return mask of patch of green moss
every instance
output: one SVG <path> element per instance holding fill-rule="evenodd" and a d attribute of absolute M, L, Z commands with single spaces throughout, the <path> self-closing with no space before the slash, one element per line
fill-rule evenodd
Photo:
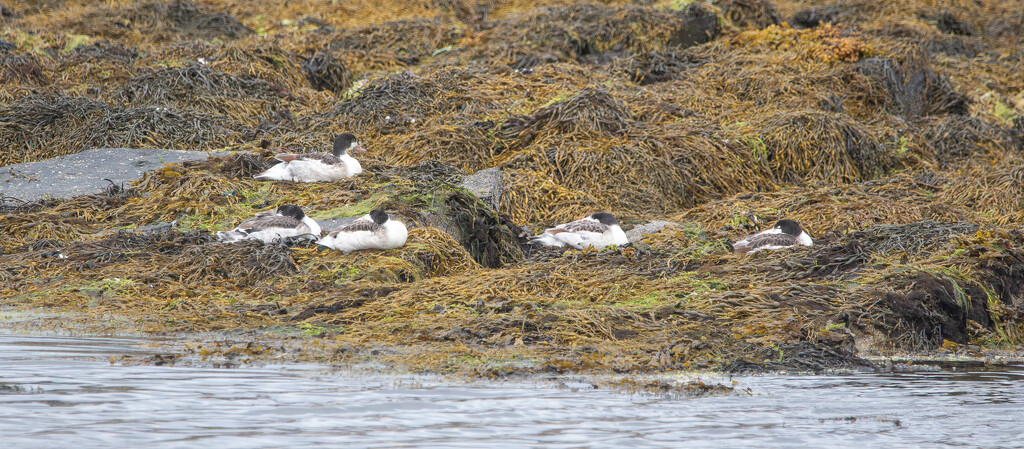
<path fill-rule="evenodd" d="M 184 230 L 199 229 L 210 231 L 215 231 L 231 229 L 257 213 L 272 209 L 268 205 L 275 204 L 272 183 L 259 183 L 255 189 L 235 191 L 224 194 L 230 197 L 235 197 L 235 201 L 226 205 L 218 207 L 211 213 L 192 214 L 183 216 L 178 219 L 179 226 Z"/>
<path fill-rule="evenodd" d="M 661 292 L 650 292 L 630 300 L 615 303 L 611 306 L 617 307 L 621 307 L 632 310 L 646 310 L 656 308 L 670 302 L 676 301 L 667 295 Z"/>

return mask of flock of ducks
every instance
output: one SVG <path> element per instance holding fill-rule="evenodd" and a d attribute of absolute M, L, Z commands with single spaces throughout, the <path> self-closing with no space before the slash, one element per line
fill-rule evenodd
<path fill-rule="evenodd" d="M 360 250 L 399 248 L 407 242 L 408 230 L 404 223 L 394 220 L 383 210 L 377 209 L 351 223 L 329 231 L 326 237 L 320 237 L 323 231 L 317 222 L 304 214 L 300 206 L 288 204 L 271 211 L 260 212 L 230 231 L 217 232 L 218 239 L 226 243 L 254 239 L 269 243 L 287 238 L 311 238 L 320 245 L 347 253 Z M 366 151 L 351 133 L 341 133 L 334 141 L 332 153 L 280 153 L 274 157 L 281 162 L 254 177 L 259 180 L 302 182 L 330 182 L 352 177 L 362 173 L 361 164 L 348 153 L 361 153 Z M 606 212 L 597 212 L 587 217 L 546 229 L 542 234 L 530 237 L 528 243 L 545 246 L 600 250 L 608 246 L 629 244 L 629 240 L 613 214 Z M 814 246 L 811 238 L 794 220 L 784 219 L 777 222 L 773 228 L 747 237 L 731 245 L 736 253 L 749 254 L 764 250 L 780 249 L 799 245 Z"/>
<path fill-rule="evenodd" d="M 321 237 L 323 231 L 318 223 L 306 215 L 298 205 L 287 204 L 279 206 L 276 210 L 258 213 L 232 230 L 216 232 L 221 242 L 230 243 L 248 240 L 258 240 L 269 243 L 288 238 L 308 238 L 314 240 L 320 245 L 341 251 L 346 254 L 359 250 L 374 249 L 396 249 L 406 244 L 408 230 L 404 223 L 392 219 L 384 210 L 376 209 L 352 222 L 329 231 L 327 237 Z M 281 162 L 254 177 L 258 180 L 304 182 L 330 182 L 352 177 L 362 173 L 361 164 L 348 153 L 360 153 L 366 151 L 351 133 L 342 133 L 334 141 L 332 153 L 279 153 L 274 157 Z"/>

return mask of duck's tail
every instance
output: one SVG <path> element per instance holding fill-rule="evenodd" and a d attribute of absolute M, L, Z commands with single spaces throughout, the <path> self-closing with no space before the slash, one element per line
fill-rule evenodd
<path fill-rule="evenodd" d="M 565 243 L 557 239 L 553 236 L 546 233 L 538 235 L 529 237 L 527 244 L 531 244 L 547 246 L 555 246 L 560 247 L 565 246 Z"/>
<path fill-rule="evenodd" d="M 260 180 L 277 180 L 288 181 L 292 180 L 291 174 L 287 168 L 288 164 L 286 161 L 275 165 L 263 172 L 254 176 L 255 179 Z"/>
<path fill-rule="evenodd" d="M 247 234 L 243 232 L 236 229 L 237 230 L 225 231 L 218 231 L 216 235 L 218 239 L 222 242 L 227 243 L 231 243 L 241 241 L 246 238 Z"/>

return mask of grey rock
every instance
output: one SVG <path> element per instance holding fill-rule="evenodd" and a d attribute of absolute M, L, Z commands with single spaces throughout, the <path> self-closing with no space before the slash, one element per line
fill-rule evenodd
<path fill-rule="evenodd" d="M 500 199 L 504 189 L 503 175 L 500 169 L 495 167 L 479 171 L 464 178 L 461 186 L 482 200 L 497 212 L 499 209 Z"/>
<path fill-rule="evenodd" d="M 206 159 L 212 155 L 224 154 L 194 151 L 117 148 L 119 149 L 93 149 L 74 154 L 41 161 L 10 165 L 0 168 L 0 196 L 29 202 L 48 198 L 68 199 L 75 196 L 99 193 L 111 185 L 105 178 L 118 185 L 140 179 L 144 173 L 159 168 L 165 164 Z"/>
<path fill-rule="evenodd" d="M 646 223 L 637 225 L 625 233 L 630 243 L 635 243 L 643 239 L 644 234 L 650 234 L 659 232 L 667 226 L 672 225 L 676 225 L 676 223 L 668 221 L 653 220 Z"/>

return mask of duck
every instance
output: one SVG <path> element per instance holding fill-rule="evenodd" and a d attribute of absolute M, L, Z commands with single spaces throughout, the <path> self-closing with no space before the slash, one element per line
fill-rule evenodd
<path fill-rule="evenodd" d="M 270 243 L 289 237 L 308 236 L 318 240 L 323 230 L 316 221 L 306 215 L 300 207 L 292 204 L 280 205 L 276 210 L 260 212 L 230 231 L 217 231 L 217 236 L 220 241 L 226 243 L 232 243 L 247 240 L 259 240 L 265 243 Z"/>
<path fill-rule="evenodd" d="M 362 153 L 366 151 L 359 143 L 354 135 L 349 133 L 341 133 L 335 139 L 333 145 L 333 153 L 318 152 L 314 153 L 279 153 L 274 157 L 281 162 L 253 177 L 258 180 L 275 180 L 299 182 L 330 182 L 352 177 L 362 173 L 362 168 L 358 160 L 352 157 L 349 153 Z"/>
<path fill-rule="evenodd" d="M 351 223 L 340 227 L 332 231 L 325 237 L 319 240 L 317 244 L 330 248 L 342 251 L 346 255 L 354 251 L 372 249 L 388 250 L 401 247 L 407 242 L 408 230 L 405 224 L 392 218 L 382 209 L 376 209 Z"/>
<path fill-rule="evenodd" d="M 571 222 L 562 224 L 545 230 L 542 234 L 530 237 L 528 243 L 546 246 L 563 247 L 567 245 L 577 249 L 591 248 L 599 250 L 611 245 L 624 245 L 629 243 L 627 236 L 621 228 L 613 214 L 606 212 L 597 212 L 587 217 Z"/>
<path fill-rule="evenodd" d="M 761 250 L 778 249 L 801 245 L 809 247 L 813 246 L 813 240 L 800 226 L 796 221 L 788 219 L 778 220 L 773 228 L 747 237 L 742 240 L 736 242 L 732 245 L 734 252 L 744 254 L 751 254 Z"/>

